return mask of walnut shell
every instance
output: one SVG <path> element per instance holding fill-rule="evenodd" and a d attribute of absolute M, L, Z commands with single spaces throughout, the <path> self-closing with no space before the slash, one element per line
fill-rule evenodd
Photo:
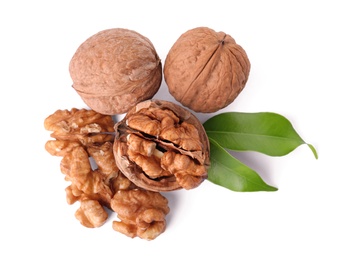
<path fill-rule="evenodd" d="M 207 178 L 207 170 L 210 164 L 210 152 L 209 141 L 205 131 L 200 121 L 193 114 L 183 107 L 169 101 L 157 100 L 148 100 L 138 104 L 129 111 L 123 119 L 115 124 L 114 154 L 116 163 L 122 173 L 138 187 L 157 192 L 170 191 L 183 188 L 190 189 L 197 187 Z"/>
<path fill-rule="evenodd" d="M 136 104 L 144 100 L 152 98 L 159 89 L 162 79 L 162 66 L 161 61 L 153 45 L 149 39 L 134 31 L 120 28 L 114 28 L 101 31 L 92 36 L 82 43 L 76 51 L 71 60 L 69 66 L 70 75 L 73 81 L 73 87 L 89 107 L 99 113 L 110 115 L 125 113 Z"/>
<path fill-rule="evenodd" d="M 250 70 L 250 63 L 246 53 L 242 47 L 236 43 L 234 39 L 229 35 L 223 32 L 218 32 L 206 27 L 199 27 L 190 30 L 181 35 L 169 51 L 164 64 L 164 76 L 170 93 L 175 99 L 185 106 L 197 112 L 211 113 L 227 106 L 234 101 L 246 84 Z"/>

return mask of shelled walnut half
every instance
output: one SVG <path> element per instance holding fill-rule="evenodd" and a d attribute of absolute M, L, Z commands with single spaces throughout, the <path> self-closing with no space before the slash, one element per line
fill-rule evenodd
<path fill-rule="evenodd" d="M 153 191 L 170 191 L 180 189 L 191 189 L 200 185 L 207 176 L 207 170 L 210 164 L 209 155 L 210 155 L 208 138 L 201 123 L 192 113 L 180 106 L 171 102 L 159 100 L 149 100 L 140 103 L 131 109 L 121 121 L 115 124 L 114 154 L 117 166 L 127 177 L 130 180 L 139 187 Z"/>

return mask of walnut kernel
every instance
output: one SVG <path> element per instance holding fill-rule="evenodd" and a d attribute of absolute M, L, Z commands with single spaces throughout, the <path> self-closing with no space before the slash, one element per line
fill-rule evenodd
<path fill-rule="evenodd" d="M 152 100 L 139 103 L 129 111 L 123 119 L 115 125 L 115 129 L 114 152 L 116 163 L 120 170 L 137 186 L 152 191 L 169 191 L 182 188 L 189 189 L 195 188 L 201 184 L 203 180 L 207 178 L 207 169 L 210 163 L 209 158 L 209 142 L 207 136 L 203 127 L 199 120 L 189 111 L 178 105 L 167 101 L 157 100 Z"/>
<path fill-rule="evenodd" d="M 60 164 L 61 171 L 65 176 L 65 180 L 71 183 L 65 190 L 67 203 L 71 205 L 79 200 L 80 206 L 75 213 L 75 217 L 84 227 L 93 228 L 102 226 L 108 218 L 108 213 L 105 207 L 118 211 L 118 215 L 121 221 L 114 221 L 113 229 L 131 237 L 138 236 L 143 239 L 152 240 L 165 231 L 166 224 L 165 217 L 169 210 L 167 199 L 160 194 L 141 190 L 124 175 L 117 167 L 113 152 L 113 135 L 104 135 L 103 131 L 108 131 L 113 128 L 114 123 L 109 115 L 102 115 L 94 111 L 72 109 L 71 111 L 65 110 L 58 110 L 53 114 L 47 117 L 45 121 L 45 128 L 54 132 L 50 135 L 57 139 L 47 141 L 45 147 L 50 154 L 63 157 Z M 94 160 L 95 165 L 91 165 L 90 157 Z M 148 148 L 143 146 L 143 151 Z M 134 209 L 135 212 L 129 211 Z"/>
<path fill-rule="evenodd" d="M 154 239 L 159 235 L 165 231 L 166 225 L 165 216 L 169 213 L 168 200 L 158 192 L 156 192 L 138 189 L 134 189 L 130 190 L 122 190 L 116 193 L 111 201 L 111 207 L 118 215 L 119 221 L 113 221 L 113 229 L 133 238 L 133 237 L 137 236 L 143 239 L 150 240 Z"/>

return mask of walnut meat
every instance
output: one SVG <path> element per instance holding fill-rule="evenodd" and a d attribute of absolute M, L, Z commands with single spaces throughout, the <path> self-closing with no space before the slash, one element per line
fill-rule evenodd
<path fill-rule="evenodd" d="M 81 200 L 80 204 L 80 208 L 76 211 L 75 216 L 80 222 L 83 226 L 91 228 L 99 227 L 103 225 L 107 219 L 108 215 L 106 211 L 102 206 L 97 200 L 89 200 L 85 199 L 87 200 Z"/>
<path fill-rule="evenodd" d="M 55 139 L 46 141 L 45 149 L 52 155 L 63 157 L 60 164 L 61 171 L 65 176 L 65 180 L 72 183 L 65 189 L 67 203 L 70 204 L 80 201 L 80 206 L 75 215 L 82 225 L 89 227 L 98 227 L 104 223 L 108 215 L 102 206 L 110 207 L 110 201 L 114 194 L 118 188 L 126 188 L 130 186 L 129 181 L 125 184 L 117 166 L 113 155 L 113 143 L 114 135 L 103 133 L 113 131 L 114 121 L 110 115 L 103 115 L 91 110 L 73 108 L 70 110 L 58 110 L 47 117 L 44 121 L 44 128 L 53 132 L 49 135 Z M 91 166 L 90 157 L 94 159 L 95 167 Z"/>
<path fill-rule="evenodd" d="M 81 145 L 86 146 L 96 143 L 103 143 L 107 141 L 112 141 L 114 137 L 108 134 L 104 134 L 104 132 L 109 132 L 113 131 L 114 122 L 111 116 L 107 115 L 103 115 L 92 110 L 72 108 L 71 110 L 58 110 L 47 117 L 44 121 L 44 125 L 45 129 L 52 132 L 50 136 L 57 140 L 49 140 L 46 144 L 46 150 L 53 155 L 61 156 L 65 153 L 69 151 L 74 147 Z"/>
<path fill-rule="evenodd" d="M 165 231 L 166 227 L 166 223 L 165 216 L 169 213 L 168 200 L 159 193 L 151 191 L 137 189 L 123 190 L 117 192 L 111 200 L 111 207 L 118 215 L 119 221 L 113 221 L 113 229 L 126 235 L 132 238 L 137 236 L 143 239 L 152 240 Z"/>
<path fill-rule="evenodd" d="M 114 28 L 101 31 L 92 36 L 80 45 L 71 59 L 69 67 L 70 75 L 73 81 L 73 87 L 90 108 L 100 113 L 109 115 L 125 113 L 132 107 L 139 102 L 151 98 L 159 89 L 162 79 L 162 66 L 161 61 L 153 45 L 149 39 L 134 31 L 120 28 Z"/>
<path fill-rule="evenodd" d="M 189 111 L 178 105 L 167 101 L 155 100 L 151 100 L 142 102 L 133 107 L 120 122 L 115 124 L 114 154 L 117 165 L 121 171 L 125 175 L 136 185 L 147 190 L 156 191 L 169 191 L 182 188 L 189 189 L 195 188 L 201 184 L 203 180 L 207 178 L 207 170 L 210 163 L 209 158 L 209 142 L 207 136 L 203 127 L 199 120 Z"/>
<path fill-rule="evenodd" d="M 223 32 L 218 32 L 206 27 L 199 27 L 190 30 L 181 35 L 174 44 L 167 55 L 164 66 L 164 76 L 170 93 L 175 99 L 185 106 L 197 112 L 202 112 L 206 113 L 215 112 L 233 102 L 245 86 L 249 76 L 250 68 L 250 62 L 244 49 L 239 45 L 235 41 L 231 36 Z"/>
<path fill-rule="evenodd" d="M 113 190 L 108 186 L 106 181 L 108 176 L 97 169 L 93 171 L 89 160 L 89 155 L 86 150 L 81 147 L 78 147 L 74 149 L 73 148 L 72 152 L 62 158 L 60 166 L 61 172 L 66 175 L 66 180 L 70 181 L 74 187 L 72 189 L 80 191 L 80 197 L 86 197 L 91 199 L 100 201 L 101 204 L 108 207 L 111 199 L 113 195 Z M 117 173 L 114 168 L 114 174 L 116 178 Z"/>
<path fill-rule="evenodd" d="M 71 183 L 65 190 L 67 203 L 71 205 L 79 200 L 80 206 L 75 213 L 75 217 L 84 227 L 95 228 L 102 226 L 108 218 L 108 212 L 106 208 L 117 211 L 120 221 L 113 221 L 113 229 L 131 237 L 137 236 L 144 239 L 152 240 L 165 231 L 166 225 L 165 216 L 169 213 L 168 200 L 159 193 L 141 190 L 122 173 L 116 165 L 113 150 L 113 134 L 109 135 L 103 132 L 113 130 L 114 124 L 110 115 L 103 115 L 91 110 L 74 108 L 70 110 L 58 110 L 44 120 L 44 125 L 46 129 L 54 132 L 50 135 L 57 139 L 47 141 L 45 148 L 51 155 L 63 157 L 60 163 L 61 172 L 65 175 L 65 180 Z"/>

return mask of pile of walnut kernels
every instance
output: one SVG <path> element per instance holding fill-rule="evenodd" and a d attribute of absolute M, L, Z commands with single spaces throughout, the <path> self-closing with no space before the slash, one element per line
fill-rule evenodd
<path fill-rule="evenodd" d="M 70 110 L 58 110 L 44 120 L 45 130 L 52 131 L 51 137 L 55 139 L 46 141 L 45 149 L 52 155 L 62 157 L 60 168 L 66 179 L 70 184 L 66 189 L 67 204 L 73 204 L 79 200 L 80 206 L 75 215 L 82 225 L 89 228 L 101 227 L 109 217 L 105 207 L 115 211 L 120 221 L 113 221 L 113 229 L 130 237 L 138 237 L 148 240 L 152 240 L 165 231 L 166 225 L 165 216 L 169 213 L 168 200 L 159 193 L 142 189 L 136 186 L 121 173 L 116 165 L 113 153 L 113 145 L 114 135 L 105 133 L 114 132 L 114 123 L 111 116 L 103 115 L 91 110 L 74 108 Z M 95 167 L 91 162 L 90 157 L 94 160 Z"/>

